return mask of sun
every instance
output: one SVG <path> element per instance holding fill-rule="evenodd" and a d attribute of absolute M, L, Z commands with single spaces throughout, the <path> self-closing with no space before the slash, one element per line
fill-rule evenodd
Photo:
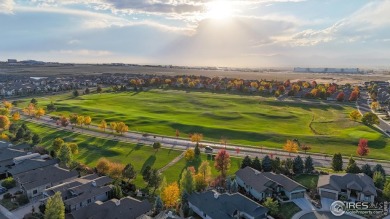
<path fill-rule="evenodd" d="M 229 18 L 233 16 L 233 12 L 234 12 L 232 3 L 228 0 L 215 0 L 217 1 L 210 2 L 207 7 L 207 11 L 206 16 L 208 18 L 217 19 L 221 20 Z"/>

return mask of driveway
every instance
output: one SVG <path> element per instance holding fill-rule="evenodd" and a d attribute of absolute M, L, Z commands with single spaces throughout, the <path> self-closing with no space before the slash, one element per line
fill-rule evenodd
<path fill-rule="evenodd" d="M 300 198 L 298 199 L 294 199 L 293 202 L 304 211 L 316 210 L 314 206 L 312 205 L 308 199 L 304 198 Z"/>
<path fill-rule="evenodd" d="M 326 211 L 330 211 L 330 208 L 331 204 L 336 200 L 325 198 L 321 198 L 321 202 L 322 206 L 321 210 Z"/>

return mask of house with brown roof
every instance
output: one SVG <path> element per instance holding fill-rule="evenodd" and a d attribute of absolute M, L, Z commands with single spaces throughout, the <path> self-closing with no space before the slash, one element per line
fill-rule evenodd
<path fill-rule="evenodd" d="M 286 176 L 282 174 L 278 174 L 270 172 L 260 172 L 248 166 L 242 169 L 241 169 L 236 172 L 236 180 L 239 186 L 256 199 L 260 201 L 265 199 L 267 197 L 274 197 L 281 201 L 286 202 L 291 201 L 298 198 L 304 198 L 306 190 L 306 187 L 298 183 Z"/>
<path fill-rule="evenodd" d="M 342 196 L 349 200 L 362 201 L 374 202 L 374 200 L 377 195 L 376 188 L 372 179 L 372 178 L 363 173 L 356 174 L 348 173 L 343 174 L 339 174 L 321 175 L 318 181 L 317 187 L 319 195 L 323 198 L 327 198 L 337 200 Z"/>

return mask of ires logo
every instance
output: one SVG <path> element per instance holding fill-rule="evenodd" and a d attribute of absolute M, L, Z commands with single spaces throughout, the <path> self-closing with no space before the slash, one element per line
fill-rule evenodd
<path fill-rule="evenodd" d="M 348 214 L 367 215 L 387 215 L 388 211 L 389 203 L 387 202 L 369 203 L 371 202 L 349 202 L 335 201 L 331 204 L 330 209 L 331 213 L 336 216 L 340 216 L 344 214 Z"/>

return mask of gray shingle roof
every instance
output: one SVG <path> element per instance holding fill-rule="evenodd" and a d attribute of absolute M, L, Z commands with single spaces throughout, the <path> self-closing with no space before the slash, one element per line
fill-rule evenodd
<path fill-rule="evenodd" d="M 31 159 L 27 159 L 16 165 L 11 167 L 11 169 L 7 171 L 9 173 L 14 176 L 15 175 L 32 170 L 56 164 L 58 163 L 58 160 L 56 159 L 49 160 Z"/>
<path fill-rule="evenodd" d="M 362 191 L 364 194 L 368 195 L 372 195 L 376 196 L 377 194 L 375 186 L 372 179 L 370 177 L 363 173 L 355 174 L 348 173 L 344 174 L 340 174 L 322 175 L 319 178 L 317 186 L 319 188 L 324 188 L 333 190 L 341 192 L 341 189 L 353 189 L 358 191 Z"/>
<path fill-rule="evenodd" d="M 239 193 L 229 194 L 219 194 L 213 191 L 209 191 L 201 193 L 194 193 L 190 195 L 188 200 L 190 203 L 198 208 L 208 216 L 215 219 L 224 218 L 234 218 L 233 216 L 235 211 L 244 212 L 254 217 L 255 218 L 259 218 L 265 215 L 268 211 L 268 209 L 248 198 Z M 215 194 L 219 195 L 216 199 Z"/>
<path fill-rule="evenodd" d="M 263 192 L 270 187 L 273 187 L 274 185 L 278 185 L 282 186 L 285 190 L 289 192 L 293 191 L 298 188 L 299 189 L 306 189 L 304 186 L 298 183 L 293 180 L 282 174 L 277 174 L 269 172 L 260 172 L 248 166 L 244 168 L 239 170 L 236 172 L 236 176 L 243 180 L 246 184 L 250 186 L 254 189 L 259 192 Z"/>
<path fill-rule="evenodd" d="M 118 205 L 115 203 L 119 200 L 113 199 L 109 201 L 103 203 L 99 201 L 75 211 L 71 213 L 66 215 L 66 219 L 120 219 L 124 218 L 129 219 L 135 219 L 140 216 L 147 213 L 152 209 L 152 205 L 146 200 L 142 201 L 129 197 L 125 197 L 120 200 L 120 204 Z"/>

